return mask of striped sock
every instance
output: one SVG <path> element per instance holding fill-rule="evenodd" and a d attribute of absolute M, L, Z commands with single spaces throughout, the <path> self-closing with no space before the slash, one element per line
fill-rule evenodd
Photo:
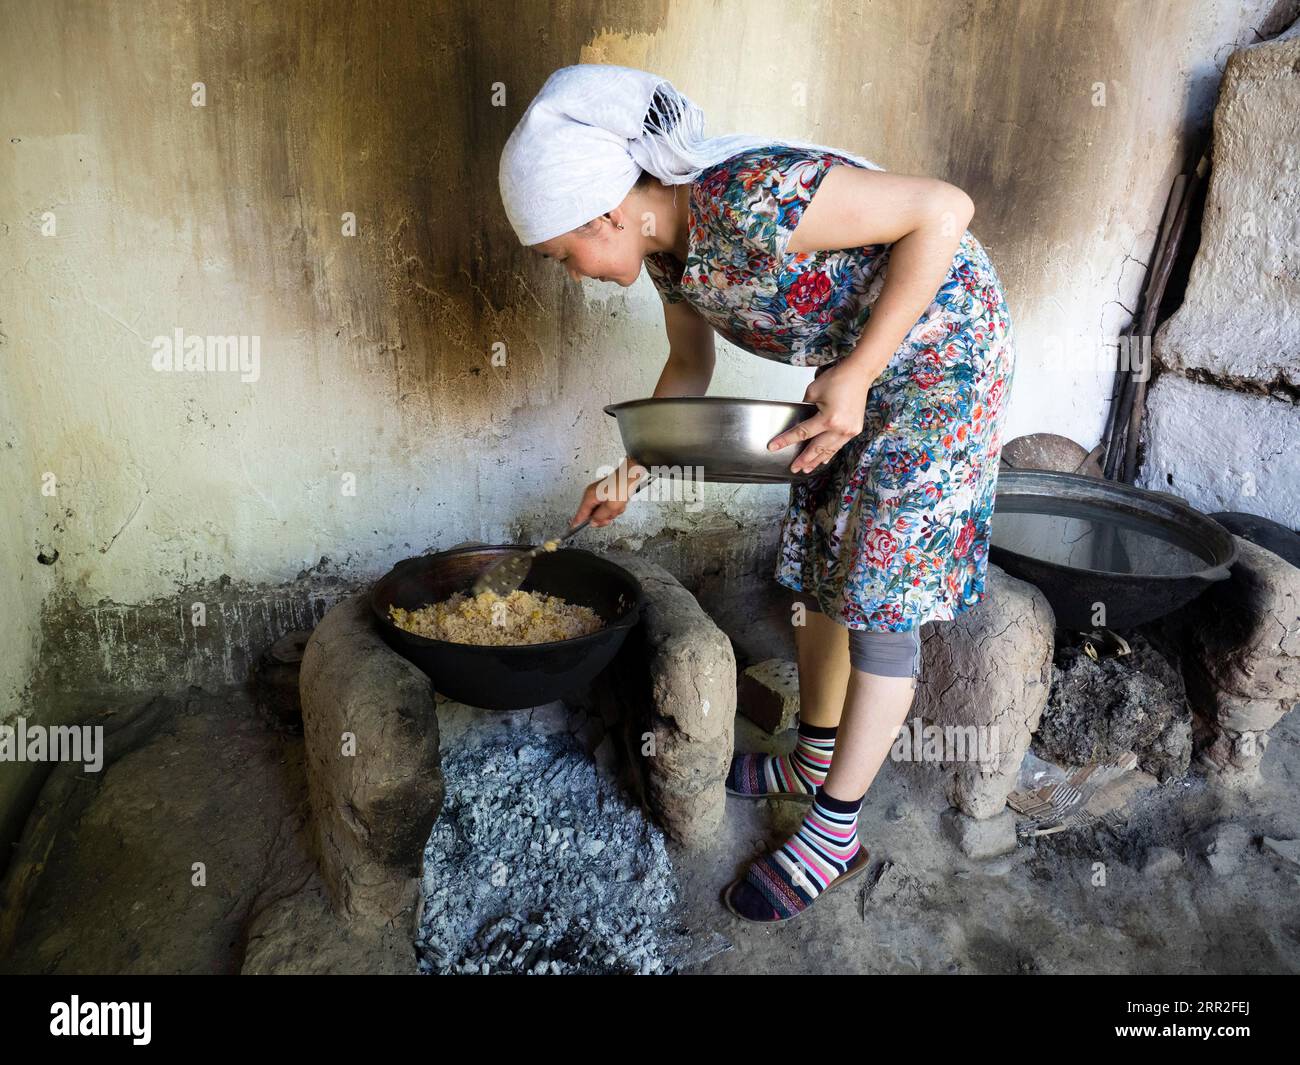
<path fill-rule="evenodd" d="M 838 727 L 819 727 L 800 722 L 796 746 L 789 755 L 768 755 L 759 753 L 737 754 L 733 758 L 725 785 L 730 791 L 743 795 L 793 794 L 812 797 L 823 781 L 830 766 Z"/>
<path fill-rule="evenodd" d="M 819 787 L 814 802 L 797 833 L 778 850 L 755 862 L 731 891 L 731 905 L 743 916 L 756 921 L 786 920 L 803 911 L 856 861 L 865 860 L 865 849 L 861 847 L 857 832 L 858 816 L 863 800 L 838 800 Z"/>

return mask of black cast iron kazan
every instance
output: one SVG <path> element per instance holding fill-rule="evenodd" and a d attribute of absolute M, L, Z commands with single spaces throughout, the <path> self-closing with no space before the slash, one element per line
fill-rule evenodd
<path fill-rule="evenodd" d="M 591 608 L 606 622 L 604 629 L 583 637 L 531 645 L 483 646 L 454 643 L 423 637 L 398 628 L 387 615 L 390 605 L 412 611 L 446 599 L 458 591 L 468 594 L 478 573 L 507 554 L 527 549 L 528 545 L 470 546 L 399 562 L 372 590 L 371 605 L 386 642 L 429 676 L 436 690 L 461 703 L 487 709 L 523 709 L 554 701 L 583 688 L 611 661 L 640 617 L 642 590 L 638 581 L 626 569 L 581 548 L 540 554 L 535 560 L 521 590 L 559 596 L 570 603 Z"/>
<path fill-rule="evenodd" d="M 1077 474 L 1036 470 L 1002 470 L 998 476 L 989 559 L 1013 576 L 1038 586 L 1052 606 L 1058 626 L 1085 632 L 1098 627 L 1094 615 L 1098 603 L 1106 605 L 1105 627 L 1124 630 L 1158 619 L 1190 603 L 1215 582 L 1228 578 L 1239 554 L 1233 534 L 1176 495 Z M 1175 574 L 1121 573 L 1072 567 L 1005 549 L 997 544 L 998 512 L 1053 512 L 1060 503 L 1074 501 L 1108 510 L 1113 521 L 1179 546 L 1203 560 L 1202 569 Z"/>

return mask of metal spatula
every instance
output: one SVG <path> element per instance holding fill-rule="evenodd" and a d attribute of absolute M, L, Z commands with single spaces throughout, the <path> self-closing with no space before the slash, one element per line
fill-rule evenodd
<path fill-rule="evenodd" d="M 472 585 L 472 594 L 476 596 L 488 591 L 493 592 L 499 596 L 506 596 L 518 589 L 529 574 L 534 558 L 543 552 L 557 550 L 559 546 L 590 524 L 590 517 L 559 537 L 545 541 L 538 547 L 508 555 L 481 572 Z M 629 499 L 641 491 L 654 477 L 648 473 L 633 490 Z"/>

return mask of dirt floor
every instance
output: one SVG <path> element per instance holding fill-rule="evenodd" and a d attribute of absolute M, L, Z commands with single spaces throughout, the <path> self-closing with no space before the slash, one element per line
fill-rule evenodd
<path fill-rule="evenodd" d="M 703 966 L 706 972 L 1145 973 L 1300 972 L 1300 868 L 1258 846 L 1261 836 L 1294 839 L 1300 826 L 1300 723 L 1294 714 L 1280 725 L 1264 759 L 1263 785 L 1249 794 L 1214 786 L 1198 775 L 1144 792 L 1129 805 L 1125 827 L 1081 829 L 1025 841 L 1008 857 L 984 862 L 969 861 L 941 836 L 938 823 L 943 801 L 925 784 L 887 762 L 864 804 L 859 834 L 878 862 L 861 883 L 826 897 L 791 924 L 762 930 L 722 915 L 714 924 L 735 946 Z M 800 810 L 790 803 L 729 799 L 729 832 L 712 860 L 692 862 L 681 871 L 686 892 L 701 915 L 713 905 L 717 886 L 769 842 L 777 843 L 799 824 Z M 1226 853 L 1217 873 L 1205 858 L 1207 827 L 1224 851 L 1237 843 L 1236 868 Z M 1245 832 L 1214 828 L 1227 823 Z M 748 749 L 765 748 L 755 737 Z"/>
<path fill-rule="evenodd" d="M 1247 790 L 1215 784 L 1198 770 L 1134 797 L 1123 825 L 1070 831 L 1025 842 L 1009 857 L 983 863 L 965 859 L 939 832 L 939 815 L 945 804 L 932 777 L 888 762 L 864 805 L 860 832 L 876 859 L 870 872 L 787 925 L 765 928 L 737 921 L 718 902 L 719 891 L 756 855 L 796 828 L 803 808 L 791 802 L 729 799 L 724 833 L 707 853 L 668 852 L 681 894 L 673 920 L 711 946 L 686 971 L 870 973 L 1223 973 L 1300 971 L 1300 868 L 1260 845 L 1262 837 L 1300 837 L 1300 718 L 1293 713 L 1274 730 L 1259 785 Z M 243 692 L 195 693 L 122 706 L 110 713 L 109 765 L 95 780 L 68 766 L 51 774 L 16 861 L 43 865 L 3 970 L 28 973 L 348 971 L 415 972 L 409 930 L 391 929 L 382 941 L 358 940 L 330 916 L 303 842 L 307 812 L 301 738 L 271 726 Z M 528 715 L 490 715 L 458 709 L 444 724 L 447 747 L 502 730 L 535 728 Z M 765 736 L 739 718 L 738 747 L 762 749 Z M 560 709 L 549 727 L 579 729 Z"/>

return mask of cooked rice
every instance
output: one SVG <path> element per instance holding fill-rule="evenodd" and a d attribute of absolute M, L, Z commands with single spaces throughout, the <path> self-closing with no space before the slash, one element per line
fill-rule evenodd
<path fill-rule="evenodd" d="M 568 603 L 560 597 L 517 590 L 504 597 L 488 590 L 474 597 L 458 592 L 445 601 L 410 611 L 393 606 L 389 606 L 389 616 L 398 627 L 421 636 L 456 643 L 497 646 L 534 644 L 575 638 L 593 633 L 605 626 L 601 617 L 590 608 Z"/>

